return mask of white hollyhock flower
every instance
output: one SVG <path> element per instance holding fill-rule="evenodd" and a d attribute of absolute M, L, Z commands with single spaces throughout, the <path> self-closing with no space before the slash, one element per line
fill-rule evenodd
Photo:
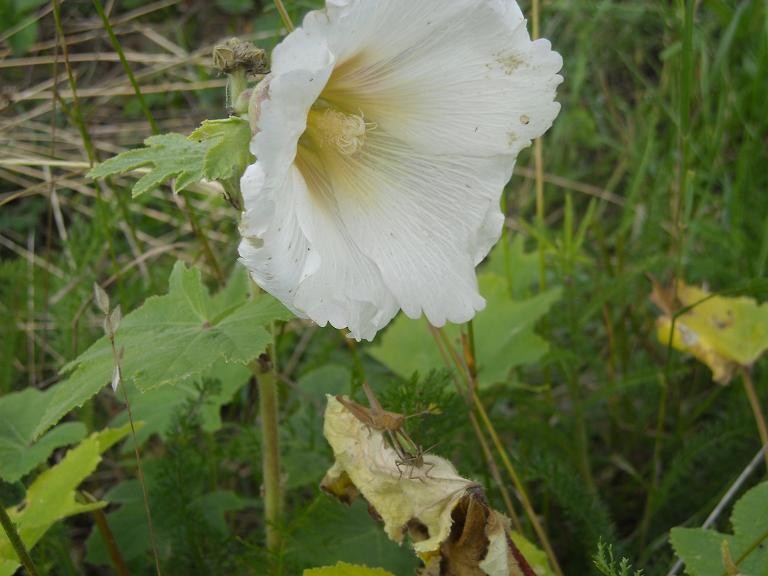
<path fill-rule="evenodd" d="M 498 239 L 504 222 L 498 203 L 519 151 L 548 129 L 560 109 L 554 98 L 562 60 L 545 39 L 531 42 L 522 13 L 514 0 L 328 0 L 326 10 L 309 12 L 302 27 L 289 34 L 273 52 L 271 74 L 255 92 L 260 103 L 251 111 L 256 133 L 250 146 L 258 161 L 249 167 L 241 181 L 245 204 L 240 255 L 255 281 L 302 317 L 348 330 L 355 339 L 371 339 L 401 309 L 412 318 L 424 313 L 432 325 L 467 321 L 485 305 L 476 284 L 475 268 Z"/>

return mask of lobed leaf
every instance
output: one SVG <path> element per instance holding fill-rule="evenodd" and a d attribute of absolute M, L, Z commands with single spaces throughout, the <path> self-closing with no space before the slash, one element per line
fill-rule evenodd
<path fill-rule="evenodd" d="M 174 385 L 152 388 L 141 393 L 129 384 L 129 396 L 134 420 L 144 422 L 144 426 L 136 435 L 136 441 L 140 444 L 146 441 L 151 435 L 156 434 L 165 439 L 175 417 L 184 406 L 199 399 L 201 394 L 200 381 L 189 379 Z M 222 425 L 220 413 L 222 406 L 230 403 L 235 395 L 248 381 L 252 375 L 251 370 L 242 365 L 218 361 L 200 375 L 200 380 L 217 380 L 220 384 L 214 392 L 206 395 L 199 408 L 202 429 L 208 432 L 214 432 L 220 429 Z M 127 411 L 122 411 L 112 420 L 111 425 L 120 425 L 128 421 Z M 133 437 L 125 445 L 125 450 L 133 450 Z"/>
<path fill-rule="evenodd" d="M 94 471 L 101 459 L 101 454 L 127 435 L 130 431 L 129 425 L 118 429 L 109 429 L 93 434 L 68 452 L 60 463 L 39 475 L 28 489 L 24 502 L 7 510 L 16 527 L 22 540 L 28 549 L 33 547 L 53 524 L 69 516 L 86 512 L 106 506 L 105 502 L 83 503 L 77 500 L 75 491 L 78 485 Z M 19 566 L 19 561 L 11 544 L 4 533 L 0 532 L 0 576 L 11 576 Z"/>
<path fill-rule="evenodd" d="M 204 179 L 204 159 L 210 145 L 209 142 L 191 141 L 181 134 L 170 133 L 148 137 L 144 142 L 146 147 L 127 151 L 105 161 L 91 169 L 86 175 L 91 178 L 102 178 L 131 171 L 141 167 L 150 166 L 150 171 L 139 179 L 132 188 L 132 196 L 136 197 L 154 189 L 170 179 L 175 178 L 174 193 L 179 193 L 192 184 Z"/>
<path fill-rule="evenodd" d="M 179 193 L 191 185 L 204 179 L 221 181 L 238 178 L 253 160 L 249 147 L 251 132 L 249 122 L 234 116 L 226 119 L 206 120 L 188 137 L 175 133 L 171 133 L 151 136 L 144 141 L 145 147 L 126 151 L 101 163 L 90 170 L 86 176 L 93 178 L 100 178 L 124 173 L 144 167 L 151 168 L 132 187 L 132 196 L 136 197 L 156 188 L 165 182 L 175 178 L 174 193 Z"/>
<path fill-rule="evenodd" d="M 680 558 L 685 562 L 687 573 L 693 576 L 722 576 L 726 571 L 723 555 L 724 542 L 741 574 L 753 576 L 768 576 L 768 488 L 768 482 L 764 482 L 748 491 L 735 505 L 731 519 L 734 535 L 726 535 L 710 529 L 673 527 L 670 539 L 673 547 Z"/>
<path fill-rule="evenodd" d="M 177 263 L 172 271 L 168 295 L 149 297 L 142 306 L 124 317 L 116 336 L 117 345 L 125 350 L 122 365 L 123 382 L 143 390 L 187 382 L 199 377 L 217 361 L 246 365 L 257 358 L 266 348 L 272 337 L 264 326 L 276 320 L 287 320 L 292 316 L 280 303 L 270 296 L 263 294 L 252 300 L 224 302 L 211 297 L 202 282 L 199 270 Z M 50 402 L 34 433 L 35 437 L 41 435 L 70 411 L 95 395 L 111 380 L 114 360 L 110 343 L 105 336 L 62 369 L 69 377 L 56 386 Z"/>
<path fill-rule="evenodd" d="M 513 367 L 537 362 L 549 349 L 548 343 L 534 332 L 535 325 L 561 296 L 561 289 L 554 288 L 525 299 L 514 299 L 510 296 L 507 280 L 493 273 L 486 273 L 479 276 L 480 291 L 487 300 L 486 308 L 475 317 L 474 326 L 479 380 L 482 386 L 504 381 Z M 417 371 L 421 373 L 446 366 L 430 334 L 425 319 L 413 320 L 401 314 L 383 336 L 379 344 L 370 348 L 371 355 L 402 377 L 407 378 Z M 444 329 L 459 349 L 459 327 L 450 324 Z"/>
<path fill-rule="evenodd" d="M 189 138 L 203 142 L 209 143 L 204 159 L 204 176 L 210 180 L 224 180 L 240 177 L 247 166 L 253 162 L 254 158 L 249 149 L 249 145 L 252 135 L 250 126 L 248 122 L 236 116 L 224 119 L 206 120 L 202 122 L 200 127 L 191 133 Z"/>
<path fill-rule="evenodd" d="M 62 424 L 42 436 L 35 442 L 34 437 L 35 429 L 46 411 L 52 396 L 51 391 L 41 391 L 34 388 L 28 388 L 22 391 L 5 395 L 0 398 L 0 478 L 7 482 L 15 482 L 47 459 L 56 448 L 79 441 L 86 435 L 86 426 L 78 422 L 70 422 Z"/>

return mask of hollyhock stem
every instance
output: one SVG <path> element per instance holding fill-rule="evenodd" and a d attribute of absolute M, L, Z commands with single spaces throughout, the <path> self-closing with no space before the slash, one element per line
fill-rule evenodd
<path fill-rule="evenodd" d="M 258 378 L 260 410 L 262 433 L 263 469 L 264 501 L 265 511 L 267 549 L 272 553 L 276 553 L 280 546 L 280 533 L 278 527 L 281 515 L 282 503 L 282 496 L 280 482 L 280 456 L 278 434 L 278 399 L 276 378 L 272 372 L 260 373 Z"/>
<path fill-rule="evenodd" d="M 265 353 L 250 365 L 258 385 L 261 430 L 262 458 L 262 477 L 264 496 L 264 508 L 266 540 L 266 547 L 274 566 L 279 567 L 271 572 L 279 575 L 280 553 L 282 542 L 281 532 L 283 505 L 283 493 L 281 485 L 281 471 L 280 462 L 278 393 L 276 360 L 273 341 Z M 275 330 L 273 324 L 272 332 L 274 338 Z M 256 286 L 252 285 L 253 290 L 257 290 Z"/>

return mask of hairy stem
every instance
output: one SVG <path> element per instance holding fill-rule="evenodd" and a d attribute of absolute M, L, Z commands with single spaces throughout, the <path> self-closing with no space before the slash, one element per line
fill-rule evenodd
<path fill-rule="evenodd" d="M 263 355 L 254 367 L 258 384 L 260 413 L 262 436 L 262 457 L 264 501 L 266 528 L 266 547 L 272 558 L 278 560 L 281 544 L 281 536 L 280 527 L 282 515 L 283 499 L 280 476 L 279 420 L 278 409 L 278 393 L 276 373 L 267 355 Z"/>
<path fill-rule="evenodd" d="M 265 500 L 266 515 L 268 524 L 267 531 L 268 549 L 274 550 L 279 543 L 279 532 L 274 528 L 279 519 L 282 506 L 280 484 L 280 460 L 278 434 L 278 404 L 277 383 L 272 371 L 259 375 L 260 411 L 261 415 L 264 447 L 263 454 Z"/>
<path fill-rule="evenodd" d="M 13 522 L 4 507 L 0 504 L 0 522 L 21 563 L 29 576 L 38 576 L 39 574 L 24 544 L 19 535 Z"/>

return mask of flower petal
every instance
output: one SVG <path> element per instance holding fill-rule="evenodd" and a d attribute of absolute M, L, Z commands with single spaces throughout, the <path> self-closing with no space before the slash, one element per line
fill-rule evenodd
<path fill-rule="evenodd" d="M 362 111 L 368 119 L 423 152 L 471 155 L 515 154 L 548 129 L 561 107 L 554 100 L 555 88 L 563 79 L 555 73 L 562 67 L 562 58 L 552 50 L 547 40 L 530 41 L 523 16 L 515 2 L 508 0 L 457 0 L 447 3 L 442 0 L 390 0 L 383 2 L 353 0 L 324 14 L 313 13 L 304 20 L 308 33 L 325 41 L 338 62 L 323 94 L 324 99 L 354 112 Z"/>
<path fill-rule="evenodd" d="M 360 250 L 376 263 L 387 286 L 405 313 L 411 317 L 418 317 L 423 311 L 433 325 L 466 321 L 485 305 L 477 290 L 474 268 L 499 237 L 503 220 L 498 207 L 499 195 L 511 172 L 512 162 L 507 157 L 474 158 L 470 161 L 460 156 L 433 156 L 415 151 L 406 144 L 377 129 L 370 133 L 362 150 L 352 157 L 329 151 L 322 155 L 322 162 L 333 185 L 332 199 L 337 205 L 343 224 Z"/>
<path fill-rule="evenodd" d="M 378 330 L 387 324 L 399 309 L 383 281 L 377 267 L 350 240 L 332 205 L 322 199 L 323 175 L 307 165 L 304 170 L 313 180 L 313 189 L 309 190 L 302 173 L 296 167 L 292 168 L 283 188 L 278 191 L 279 203 L 265 199 L 270 193 L 265 184 L 265 177 L 260 164 L 256 163 L 248 169 L 241 184 L 247 204 L 254 207 L 245 213 L 242 226 L 243 240 L 240 245 L 240 256 L 256 282 L 283 302 L 296 314 L 310 318 L 321 326 L 329 323 L 338 329 L 348 327 L 353 338 L 371 340 Z"/>
<path fill-rule="evenodd" d="M 335 59 L 324 44 L 311 37 L 302 29 L 297 29 L 286 37 L 275 49 L 272 56 L 272 71 L 268 87 L 268 98 L 262 102 L 256 123 L 259 131 L 251 142 L 251 151 L 262 165 L 270 187 L 281 185 L 295 156 L 297 141 L 306 128 L 306 122 L 309 109 L 321 93 L 333 69 Z"/>
<path fill-rule="evenodd" d="M 353 337 L 371 339 L 401 308 L 412 318 L 424 313 L 433 325 L 466 321 L 485 305 L 478 292 L 474 269 L 499 238 L 504 219 L 499 209 L 499 197 L 511 174 L 517 152 L 548 128 L 560 108 L 553 98 L 562 61 L 545 40 L 530 42 L 522 14 L 513 0 L 387 0 L 328 0 L 326 10 L 314 12 L 275 49 L 266 98 L 254 115 L 257 132 L 251 146 L 259 161 L 247 171 L 242 182 L 246 209 L 240 253 L 255 280 L 300 315 L 309 317 L 321 325 L 348 326 Z"/>
<path fill-rule="evenodd" d="M 398 311 L 398 306 L 375 263 L 365 255 L 351 237 L 347 228 L 341 220 L 339 210 L 331 199 L 332 189 L 324 170 L 311 155 L 302 154 L 296 171 L 302 179 L 305 194 L 298 211 L 300 223 L 319 259 L 319 268 L 300 283 L 294 304 L 322 326 L 326 321 L 337 328 L 348 327 L 353 338 L 372 340 L 377 331 L 384 327 Z"/>
<path fill-rule="evenodd" d="M 266 186 L 266 176 L 261 163 L 257 162 L 249 167 L 241 180 L 241 187 L 246 208 L 239 228 L 243 237 L 239 247 L 241 260 L 257 284 L 279 299 L 291 310 L 302 317 L 307 315 L 293 304 L 296 289 L 300 281 L 318 268 L 317 260 L 310 257 L 309 243 L 300 227 L 296 213 L 296 200 L 294 192 L 293 178 L 286 178 L 284 186 L 275 193 Z"/>

